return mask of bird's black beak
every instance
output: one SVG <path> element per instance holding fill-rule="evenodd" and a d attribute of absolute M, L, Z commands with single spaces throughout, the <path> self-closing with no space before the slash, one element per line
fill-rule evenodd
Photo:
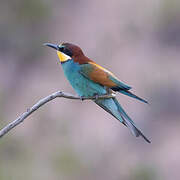
<path fill-rule="evenodd" d="M 42 45 L 50 47 L 56 50 L 58 50 L 59 49 L 58 45 L 57 45 L 50 43 L 45 43 Z"/>

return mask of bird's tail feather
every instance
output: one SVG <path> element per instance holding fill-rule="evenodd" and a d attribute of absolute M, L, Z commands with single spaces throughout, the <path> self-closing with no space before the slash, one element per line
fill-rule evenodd
<path fill-rule="evenodd" d="M 139 128 L 138 129 L 136 125 L 133 121 L 127 114 L 123 109 L 122 107 L 116 99 L 115 97 L 114 100 L 114 101 L 117 106 L 120 113 L 123 118 L 124 121 L 127 126 L 136 137 L 141 136 L 149 143 L 150 143 L 150 140 L 148 140 Z"/>
<path fill-rule="evenodd" d="M 149 103 L 147 101 L 137 96 L 131 92 L 130 91 L 122 90 L 117 91 L 119 92 L 130 97 L 137 99 L 145 103 Z"/>
<path fill-rule="evenodd" d="M 137 137 L 140 136 L 142 136 L 149 144 L 150 142 L 144 135 L 137 127 L 136 125 L 123 109 L 119 103 L 116 99 L 117 98 L 112 98 L 110 99 L 96 100 L 95 103 L 101 107 L 106 111 L 112 115 L 122 123 L 129 128 L 133 135 Z"/>

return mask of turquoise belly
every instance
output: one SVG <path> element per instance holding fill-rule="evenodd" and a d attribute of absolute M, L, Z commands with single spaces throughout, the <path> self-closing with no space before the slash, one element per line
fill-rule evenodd
<path fill-rule="evenodd" d="M 65 75 L 76 92 L 79 96 L 93 96 L 94 94 L 103 95 L 101 94 L 106 94 L 106 89 L 102 86 L 88 79 L 81 74 L 79 73 L 80 67 L 81 66 L 77 63 L 74 63 L 73 60 L 69 60 L 64 63 L 62 63 L 62 65 L 64 72 Z"/>

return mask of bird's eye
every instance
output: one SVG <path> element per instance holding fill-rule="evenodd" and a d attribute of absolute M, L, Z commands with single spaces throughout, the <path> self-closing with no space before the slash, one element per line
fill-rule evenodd
<path fill-rule="evenodd" d="M 59 47 L 59 51 L 64 52 L 65 48 L 66 47 L 60 46 Z"/>
<path fill-rule="evenodd" d="M 73 56 L 71 55 L 73 55 L 71 50 L 63 45 L 59 45 L 58 48 L 59 51 L 62 52 L 67 55 L 71 57 Z"/>

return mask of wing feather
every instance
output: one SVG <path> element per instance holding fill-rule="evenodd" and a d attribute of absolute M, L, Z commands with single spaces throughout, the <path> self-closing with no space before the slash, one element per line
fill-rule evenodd
<path fill-rule="evenodd" d="M 81 69 L 80 68 L 80 73 L 84 75 L 87 78 L 95 82 L 107 87 L 111 88 L 118 87 L 127 90 L 131 89 L 131 87 L 123 83 L 112 73 L 106 69 L 99 65 L 93 62 L 87 62 L 89 63 L 80 65 Z"/>

